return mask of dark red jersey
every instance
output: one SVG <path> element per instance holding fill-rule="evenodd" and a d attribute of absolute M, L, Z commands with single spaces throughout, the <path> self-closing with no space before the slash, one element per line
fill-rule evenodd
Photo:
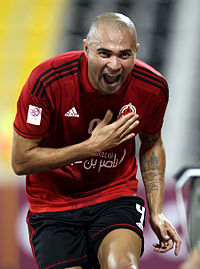
<path fill-rule="evenodd" d="M 88 80 L 87 73 L 87 59 L 82 51 L 73 51 L 56 56 L 42 63 L 32 71 L 20 95 L 17 106 L 17 113 L 14 124 L 15 131 L 26 138 L 42 138 L 41 147 L 59 148 L 79 143 L 89 138 L 93 129 L 104 117 L 107 110 L 112 110 L 114 114 L 113 121 L 132 110 L 139 115 L 140 125 L 133 131 L 136 133 L 143 132 L 149 135 L 153 135 L 159 132 L 163 123 L 163 119 L 168 99 L 168 88 L 165 78 L 152 67 L 137 59 L 131 73 L 126 80 L 123 86 L 116 94 L 108 95 L 102 95 L 92 87 Z M 122 196 L 136 196 L 138 181 L 136 177 L 137 165 L 135 154 L 135 143 L 134 139 L 130 141 L 105 152 L 101 152 L 94 157 L 80 160 L 61 168 L 26 176 L 26 192 L 31 212 L 43 212 L 69 210 L 102 202 Z"/>

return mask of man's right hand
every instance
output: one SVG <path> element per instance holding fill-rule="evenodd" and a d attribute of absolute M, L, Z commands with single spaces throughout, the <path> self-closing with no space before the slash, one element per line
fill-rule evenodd
<path fill-rule="evenodd" d="M 95 148 L 99 152 L 107 150 L 119 145 L 129 140 L 135 136 L 135 134 L 133 131 L 134 127 L 135 128 L 139 125 L 139 121 L 137 120 L 139 116 L 137 114 L 131 113 L 128 114 L 122 117 L 114 122 L 110 124 L 109 124 L 113 116 L 113 112 L 109 110 L 108 110 L 105 115 L 104 119 L 99 123 L 93 131 L 89 140 L 90 142 Z"/>

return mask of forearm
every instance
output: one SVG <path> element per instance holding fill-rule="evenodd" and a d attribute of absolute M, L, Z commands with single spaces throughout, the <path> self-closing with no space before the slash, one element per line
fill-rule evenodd
<path fill-rule="evenodd" d="M 180 250 L 181 242 L 180 238 L 177 233 L 176 230 L 163 214 L 163 207 L 164 185 L 165 163 L 165 152 L 160 134 L 153 136 L 148 136 L 140 132 L 141 145 L 140 152 L 140 158 L 141 172 L 143 179 L 145 187 L 146 192 L 146 196 L 149 209 L 149 218 L 150 224 L 158 239 L 159 243 L 153 244 L 155 252 L 164 253 L 172 249 L 175 242 L 175 248 L 174 252 L 177 256 Z"/>
<path fill-rule="evenodd" d="M 165 163 L 165 153 L 161 138 L 160 138 L 154 143 L 142 143 L 140 150 L 140 162 L 141 172 L 146 192 L 146 196 L 148 204 L 150 216 L 154 216 L 163 212 L 162 208 L 164 192 L 164 185 Z"/>
<path fill-rule="evenodd" d="M 25 154 L 19 150 L 16 152 L 18 152 L 16 160 L 13 160 L 14 166 L 13 168 L 16 174 L 20 175 L 37 173 L 63 167 L 72 162 L 89 157 L 95 155 L 95 151 L 87 140 L 83 142 L 75 145 L 58 148 L 35 147 L 26 151 L 26 155 L 24 159 L 20 154 Z"/>

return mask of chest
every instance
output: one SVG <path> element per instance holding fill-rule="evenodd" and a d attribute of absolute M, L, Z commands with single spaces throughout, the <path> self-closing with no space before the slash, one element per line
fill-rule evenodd
<path fill-rule="evenodd" d="M 124 94 L 116 95 L 99 96 L 95 94 L 82 91 L 77 85 L 65 85 L 65 87 L 70 87 L 62 90 L 62 97 L 59 97 L 59 101 L 56 102 L 55 111 L 53 114 L 53 119 L 55 128 L 54 133 L 55 131 L 62 141 L 64 139 L 67 144 L 78 143 L 88 138 L 97 125 L 104 117 L 108 108 L 114 113 L 111 122 L 114 122 L 118 117 L 120 113 L 126 113 L 131 104 L 131 106 L 139 116 L 140 125 L 135 130 L 136 134 L 140 132 L 145 125 L 145 123 L 150 115 L 155 102 L 149 96 L 135 87 L 129 87 Z"/>

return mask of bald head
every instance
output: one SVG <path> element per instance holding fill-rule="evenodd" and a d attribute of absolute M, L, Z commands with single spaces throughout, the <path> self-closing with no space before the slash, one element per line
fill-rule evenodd
<path fill-rule="evenodd" d="M 124 28 L 128 28 L 133 34 L 134 38 L 137 44 L 137 35 L 135 26 L 133 22 L 126 16 L 122 14 L 118 13 L 108 12 L 110 13 L 104 13 L 96 17 L 91 26 L 88 33 L 87 38 L 87 43 L 88 45 L 96 41 L 98 35 L 98 31 L 101 26 L 107 26 L 113 28 L 114 30 L 118 30 L 120 31 L 124 29 Z"/>

